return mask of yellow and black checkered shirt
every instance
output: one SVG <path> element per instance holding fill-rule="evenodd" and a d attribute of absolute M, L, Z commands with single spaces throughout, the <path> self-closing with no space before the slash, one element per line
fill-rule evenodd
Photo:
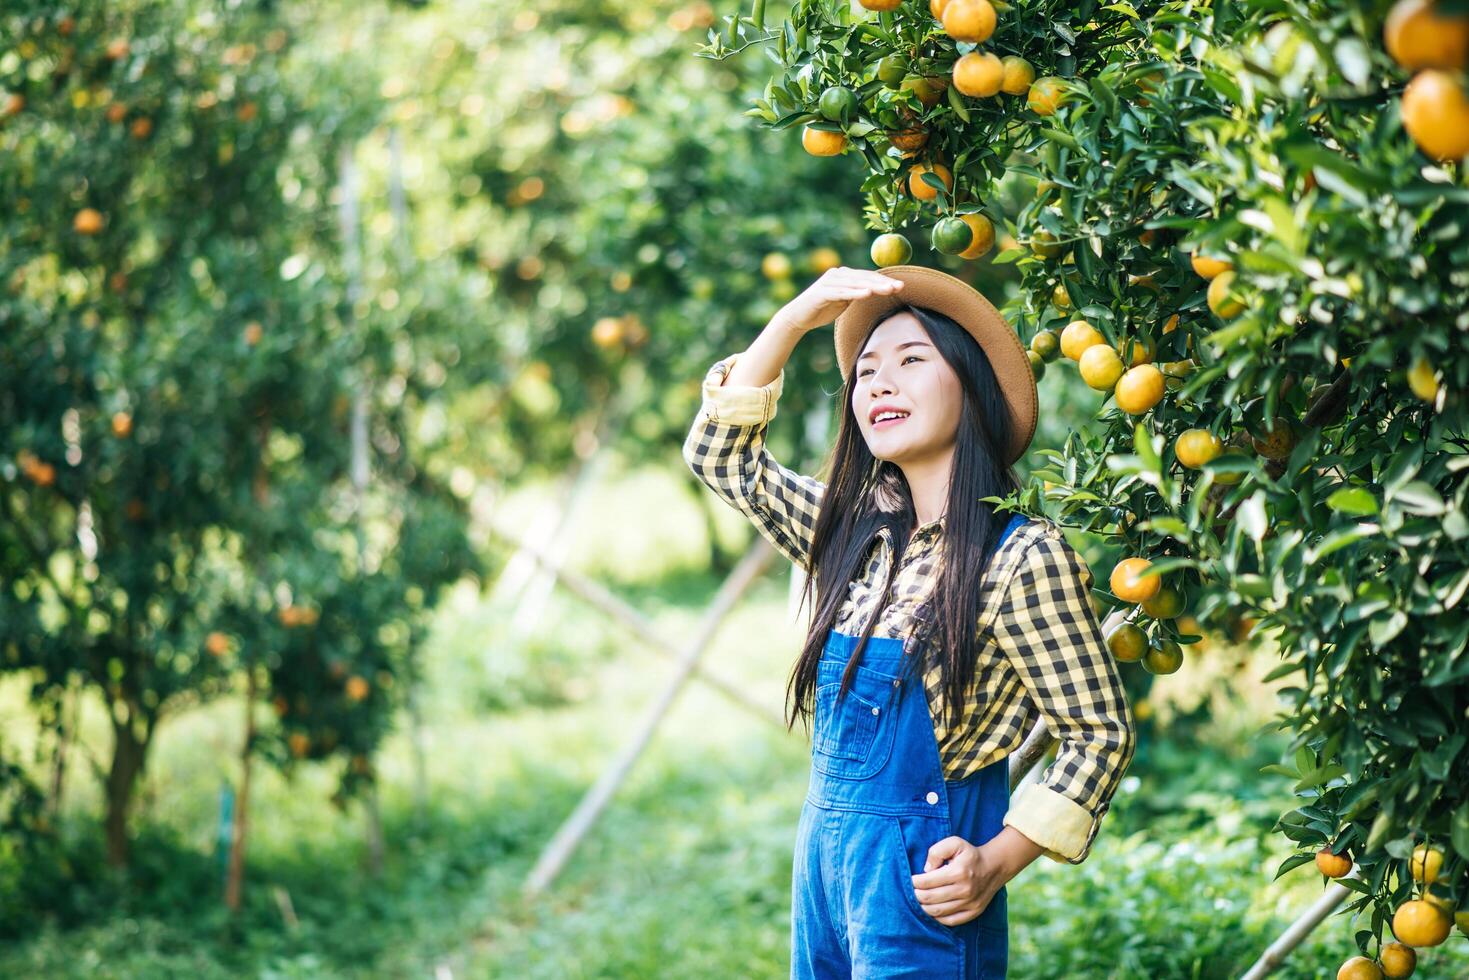
<path fill-rule="evenodd" d="M 1076 864 L 1084 860 L 1136 746 L 1135 729 L 1120 678 L 1089 600 L 1092 572 L 1053 522 L 1033 517 L 1015 530 L 993 555 L 983 582 L 975 682 L 956 727 L 943 728 L 941 674 L 935 664 L 924 682 L 946 779 L 958 780 L 1016 751 L 1038 713 L 1058 740 L 1057 755 L 1037 783 L 1024 784 L 1014 797 L 1004 821 L 1038 844 L 1054 861 Z M 702 405 L 683 446 L 683 457 L 698 478 L 739 511 L 789 560 L 804 568 L 825 484 L 777 463 L 765 446 L 765 430 L 775 415 L 785 371 L 767 386 L 724 385 L 738 354 L 716 361 L 704 377 Z M 880 605 L 885 585 L 892 592 L 872 635 L 907 639 L 916 623 L 916 613 L 938 576 L 944 518 L 918 526 L 900 552 L 888 527 L 880 529 L 863 570 L 851 583 L 835 624 L 839 631 L 858 636 Z"/>

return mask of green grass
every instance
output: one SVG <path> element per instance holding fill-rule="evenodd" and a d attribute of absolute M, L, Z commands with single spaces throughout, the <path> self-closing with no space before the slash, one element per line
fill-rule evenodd
<path fill-rule="evenodd" d="M 140 797 L 135 867 L 127 881 L 108 876 L 96 837 L 97 788 L 78 765 L 67 788 L 67 872 L 54 870 L 28 884 L 47 926 L 0 947 L 0 977 L 375 977 L 424 976 L 544 978 L 785 977 L 788 969 L 790 856 L 807 777 L 808 747 L 801 730 L 786 734 L 697 682 L 686 689 L 627 783 L 548 893 L 527 901 L 520 887 L 545 842 L 637 725 L 674 670 L 670 661 L 638 648 L 568 596 L 555 597 L 533 644 L 506 645 L 497 631 L 509 614 L 461 591 L 449 602 L 426 655 L 425 728 L 428 800 L 418 811 L 408 732 L 397 731 L 382 754 L 386 865 L 378 879 L 366 872 L 365 819 L 359 806 L 340 813 L 328 803 L 334 776 L 315 766 L 291 777 L 256 766 L 245 910 L 235 919 L 223 910 L 215 843 L 219 786 L 236 777 L 242 711 L 236 701 L 203 706 L 165 726 Z M 1254 680 L 1271 665 L 1263 655 L 1238 675 L 1224 654 L 1199 658 L 1153 693 L 1164 728 L 1147 728 L 1136 761 L 1089 859 L 1077 867 L 1040 859 L 1010 885 L 1013 978 L 1236 977 L 1321 889 L 1321 879 L 1304 868 L 1270 881 L 1287 848 L 1268 829 L 1287 798 L 1280 782 L 1257 772 L 1279 748 L 1252 736 L 1269 712 L 1269 693 Z M 705 661 L 768 705 L 779 706 L 800 629 L 786 619 L 786 578 L 765 579 L 720 632 Z M 623 555 L 627 587 L 672 638 L 689 636 L 715 583 L 678 560 L 662 580 L 655 574 L 656 548 L 646 544 Z M 1277 976 L 1329 979 L 1353 949 L 1349 922 L 1330 918 Z M 1444 947 L 1422 952 L 1418 978 L 1469 977 L 1469 943 L 1456 934 Z M 4 738 L 29 756 L 25 685 L 14 678 L 0 685 Z M 100 754 L 108 743 L 99 705 L 88 703 L 83 740 Z M 651 496 L 696 535 L 702 525 L 666 493 Z M 640 483 L 636 492 L 607 488 L 611 506 L 632 508 L 649 490 Z M 287 895 L 300 925 L 285 925 L 276 895 Z"/>

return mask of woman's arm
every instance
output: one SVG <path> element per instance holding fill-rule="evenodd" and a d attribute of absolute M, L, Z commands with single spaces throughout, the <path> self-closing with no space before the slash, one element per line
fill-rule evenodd
<path fill-rule="evenodd" d="M 764 536 L 792 562 L 806 567 L 825 483 L 797 473 L 777 462 L 765 447 L 765 430 L 774 416 L 784 381 L 784 367 L 800 338 L 813 329 L 833 321 L 853 300 L 875 293 L 891 293 L 902 289 L 902 281 L 873 272 L 840 267 L 829 270 L 782 308 L 745 351 L 717 361 L 704 376 L 702 405 L 683 446 L 683 457 L 695 475 L 727 502 L 748 516 Z"/>
<path fill-rule="evenodd" d="M 1045 855 L 1055 861 L 1074 864 L 1083 862 L 1136 747 L 1135 727 L 1119 675 L 1088 598 L 1093 573 L 1055 526 L 1033 544 L 1014 572 L 991 630 L 1060 746 L 1056 757 L 1037 783 L 1022 786 L 1003 821 L 1041 847 Z"/>

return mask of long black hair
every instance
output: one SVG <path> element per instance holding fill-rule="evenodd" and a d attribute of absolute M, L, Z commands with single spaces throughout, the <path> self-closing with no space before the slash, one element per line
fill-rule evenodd
<path fill-rule="evenodd" d="M 906 311 L 914 316 L 959 380 L 962 398 L 941 546 L 943 556 L 935 586 L 919 611 L 919 623 L 909 649 L 909 671 L 940 665 L 949 727 L 957 721 L 974 674 L 981 581 L 1009 514 L 996 511 L 980 497 L 1007 497 L 1021 486 L 1012 467 L 1003 461 L 1014 424 L 988 356 L 971 335 L 947 316 L 923 306 L 901 304 L 873 324 L 858 351 L 864 348 L 873 331 L 890 316 Z M 830 474 L 813 531 L 802 605 L 809 603 L 815 591 L 815 617 L 787 685 L 788 729 L 801 717 L 809 721 L 814 711 L 817 670 L 828 634 L 847 595 L 849 584 L 867 559 L 872 540 L 882 526 L 890 527 L 899 555 L 916 523 L 916 510 L 905 476 L 896 464 L 873 457 L 852 412 L 852 394 L 858 371 L 852 366 L 842 391 L 837 439 L 824 469 Z M 840 691 L 844 696 L 889 597 L 886 593 L 863 630 L 843 675 Z M 896 510 L 878 508 L 878 497 L 899 502 Z"/>

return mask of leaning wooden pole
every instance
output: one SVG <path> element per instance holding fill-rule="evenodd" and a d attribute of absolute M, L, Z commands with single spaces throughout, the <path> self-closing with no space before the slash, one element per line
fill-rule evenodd
<path fill-rule="evenodd" d="M 621 626 L 653 650 L 676 660 L 682 656 L 682 648 L 664 637 L 648 618 L 599 583 L 559 564 L 553 557 L 537 546 L 520 541 L 510 532 L 491 523 L 489 527 L 491 532 L 553 574 L 562 586 Z M 747 710 L 784 729 L 784 720 L 779 712 L 749 696 L 737 685 L 702 665 L 695 665 L 695 676 Z"/>
<path fill-rule="evenodd" d="M 524 892 L 528 897 L 536 895 L 550 885 L 633 768 L 694 671 L 697 663 L 732 608 L 773 561 L 776 551 L 762 538 L 757 538 L 724 583 L 683 652 L 677 670 L 654 705 L 648 710 L 634 736 L 583 797 L 576 809 L 558 830 L 541 854 L 524 885 Z"/>
<path fill-rule="evenodd" d="M 241 780 L 233 815 L 225 898 L 225 903 L 231 914 L 238 914 L 241 906 L 244 870 L 243 863 L 247 832 L 247 818 L 251 784 L 251 759 L 256 735 L 255 718 L 255 704 L 258 692 L 256 664 L 252 661 L 247 665 L 247 688 L 245 702 L 244 738 L 241 753 Z"/>
<path fill-rule="evenodd" d="M 1334 881 L 1310 908 L 1304 913 L 1278 938 L 1272 943 L 1246 973 L 1242 975 L 1241 980 L 1261 980 L 1280 966 L 1289 954 L 1350 895 L 1352 890 Z M 1357 877 L 1358 869 L 1354 867 L 1347 877 Z"/>

